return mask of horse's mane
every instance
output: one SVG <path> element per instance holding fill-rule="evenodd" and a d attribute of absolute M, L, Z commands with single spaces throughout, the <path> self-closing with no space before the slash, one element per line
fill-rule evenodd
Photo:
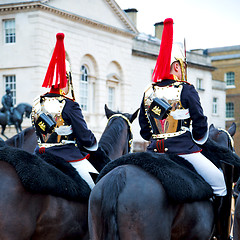
<path fill-rule="evenodd" d="M 10 138 L 5 141 L 5 143 L 9 146 L 20 148 L 22 148 L 24 143 L 24 136 L 33 131 L 35 131 L 33 127 L 28 127 L 30 128 L 27 128 Z"/>
<path fill-rule="evenodd" d="M 113 120 L 109 122 L 109 123 L 105 129 L 99 141 L 99 146 L 104 150 L 107 155 L 112 152 L 113 148 L 113 144 L 111 143 L 114 143 L 118 141 L 122 133 L 122 131 L 124 128 L 124 120 L 121 118 L 117 118 Z"/>

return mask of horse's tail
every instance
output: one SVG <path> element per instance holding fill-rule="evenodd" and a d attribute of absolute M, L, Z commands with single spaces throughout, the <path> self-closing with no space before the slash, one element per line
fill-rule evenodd
<path fill-rule="evenodd" d="M 119 240 L 118 224 L 117 220 L 118 206 L 118 200 L 119 196 L 123 189 L 125 185 L 126 179 L 126 173 L 124 168 L 120 166 L 105 176 L 103 180 L 104 180 L 102 187 L 100 205 L 101 226 L 96 226 L 101 228 L 98 233 L 101 236 L 100 239 L 109 240 Z"/>

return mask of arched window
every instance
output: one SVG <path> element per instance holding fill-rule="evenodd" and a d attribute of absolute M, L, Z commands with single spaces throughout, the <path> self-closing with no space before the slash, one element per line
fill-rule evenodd
<path fill-rule="evenodd" d="M 230 102 L 226 103 L 226 118 L 234 118 L 234 103 L 233 102 Z"/>
<path fill-rule="evenodd" d="M 107 101 L 108 107 L 112 110 L 117 110 L 115 109 L 120 108 L 119 102 L 121 102 L 120 97 L 119 80 L 119 76 L 116 74 L 109 74 L 107 77 Z"/>
<path fill-rule="evenodd" d="M 87 111 L 88 109 L 88 95 L 89 87 L 88 74 L 88 70 L 86 66 L 82 65 L 81 68 L 81 72 L 80 89 L 80 106 L 83 111 Z"/>
<path fill-rule="evenodd" d="M 108 107 L 111 109 L 115 109 L 115 87 L 111 86 L 108 86 Z"/>
<path fill-rule="evenodd" d="M 113 110 L 121 109 L 123 108 L 122 104 L 124 101 L 124 97 L 122 93 L 124 92 L 122 77 L 122 69 L 120 65 L 117 61 L 112 61 L 108 64 L 107 69 L 107 73 L 106 77 L 107 83 L 106 88 L 107 86 L 107 91 L 106 100 L 109 108 Z"/>

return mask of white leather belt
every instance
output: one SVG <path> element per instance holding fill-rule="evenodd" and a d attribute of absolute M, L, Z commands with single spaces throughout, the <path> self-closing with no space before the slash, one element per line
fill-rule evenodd
<path fill-rule="evenodd" d="M 152 137 L 154 139 L 165 139 L 178 136 L 183 134 L 187 132 L 188 131 L 190 130 L 188 128 L 184 128 L 184 129 L 177 132 L 171 133 L 157 134 L 153 134 Z"/>
<path fill-rule="evenodd" d="M 42 147 L 46 148 L 56 146 L 60 146 L 68 144 L 76 144 L 76 141 L 64 140 L 63 140 L 59 143 L 40 143 L 37 145 L 41 148 Z"/>

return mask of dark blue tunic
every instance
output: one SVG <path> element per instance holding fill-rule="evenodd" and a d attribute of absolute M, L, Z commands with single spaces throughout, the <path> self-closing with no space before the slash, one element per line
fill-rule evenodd
<path fill-rule="evenodd" d="M 91 147 L 96 143 L 96 139 L 93 133 L 88 128 L 83 116 L 82 112 L 78 103 L 71 100 L 72 99 L 65 98 L 64 101 L 66 101 L 65 105 L 62 112 L 62 117 L 66 125 L 71 125 L 73 132 L 68 139 L 70 138 L 70 140 L 76 139 L 77 145 L 73 144 L 68 144 L 46 148 L 43 150 L 50 153 L 63 158 L 68 161 L 78 160 L 83 158 L 88 154 L 84 151 L 84 147 Z M 46 94 L 45 97 L 58 97 L 61 95 L 51 94 Z M 39 146 L 34 150 L 39 152 Z"/>
<path fill-rule="evenodd" d="M 208 129 L 207 118 L 208 117 L 204 116 L 200 101 L 199 96 L 194 86 L 183 82 L 183 87 L 180 98 L 183 107 L 186 109 L 188 108 L 189 110 L 190 117 L 192 121 L 192 135 L 195 140 L 199 140 L 204 137 Z M 161 145 L 164 150 L 168 153 L 185 154 L 201 151 L 201 150 L 195 143 L 192 138 L 191 134 L 188 130 L 187 132 L 183 134 L 178 136 L 165 139 L 161 141 Z M 151 128 L 148 122 L 147 116 L 145 114 L 144 100 L 142 100 L 139 117 L 139 122 L 141 130 L 140 131 L 141 136 L 146 140 L 151 142 L 148 147 L 148 151 L 154 151 L 154 149 L 157 149 L 157 140 L 153 140 L 152 137 Z M 174 80 L 164 80 L 157 83 L 157 86 L 162 87 L 167 86 L 175 82 Z"/>

